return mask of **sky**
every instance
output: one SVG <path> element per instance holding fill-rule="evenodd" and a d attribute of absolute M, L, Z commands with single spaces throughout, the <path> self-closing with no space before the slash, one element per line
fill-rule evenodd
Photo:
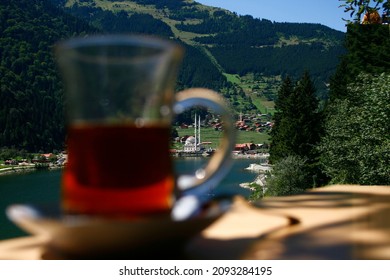
<path fill-rule="evenodd" d="M 346 30 L 344 18 L 349 18 L 349 14 L 344 13 L 343 8 L 339 8 L 340 4 L 344 3 L 337 0 L 195 0 L 196 2 L 210 6 L 223 8 L 241 15 L 250 15 L 255 18 L 266 19 L 277 22 L 319 23 L 334 29 L 345 32 Z"/>

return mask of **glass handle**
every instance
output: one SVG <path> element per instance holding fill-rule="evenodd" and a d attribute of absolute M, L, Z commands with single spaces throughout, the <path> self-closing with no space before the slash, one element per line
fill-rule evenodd
<path fill-rule="evenodd" d="M 235 143 L 235 129 L 233 123 L 232 114 L 227 104 L 221 95 L 209 89 L 197 88 L 192 88 L 177 93 L 176 98 L 176 102 L 174 107 L 174 111 L 177 115 L 191 107 L 198 106 L 207 107 L 217 114 L 220 115 L 223 123 L 223 135 L 219 146 L 206 165 L 198 170 L 192 175 L 178 175 L 177 182 L 177 190 L 183 195 L 190 195 L 199 196 L 207 192 L 221 181 L 229 171 L 232 163 L 231 152 L 233 151 Z"/>

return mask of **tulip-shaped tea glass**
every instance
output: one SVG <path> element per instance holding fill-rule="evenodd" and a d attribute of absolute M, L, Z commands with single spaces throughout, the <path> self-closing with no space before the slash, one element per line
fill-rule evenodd
<path fill-rule="evenodd" d="M 67 128 L 67 141 L 68 161 L 63 174 L 62 183 L 62 207 L 65 213 L 107 217 L 122 217 L 126 218 L 139 217 L 171 211 L 176 200 L 203 185 L 216 185 L 228 171 L 231 151 L 234 144 L 234 131 L 229 111 L 221 96 L 211 90 L 195 88 L 174 94 L 176 76 L 183 54 L 182 48 L 172 42 L 160 39 L 142 36 L 110 35 L 71 39 L 58 44 L 55 50 L 58 63 L 64 81 Z M 221 116 L 224 123 L 224 132 L 220 146 L 204 168 L 194 171 L 193 175 L 174 174 L 172 159 L 169 152 L 171 137 L 171 124 L 174 114 L 194 106 L 205 106 Z"/>

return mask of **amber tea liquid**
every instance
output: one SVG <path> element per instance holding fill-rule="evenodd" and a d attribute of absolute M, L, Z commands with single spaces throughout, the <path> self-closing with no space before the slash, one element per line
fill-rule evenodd
<path fill-rule="evenodd" d="M 170 126 L 155 126 L 136 127 L 132 125 L 100 125 L 74 125 L 68 129 L 68 162 L 64 172 L 62 185 L 63 197 L 63 209 L 68 213 L 117 216 L 122 217 L 130 217 L 152 213 L 158 213 L 166 211 L 171 207 L 171 199 L 174 182 L 173 171 L 169 151 Z"/>

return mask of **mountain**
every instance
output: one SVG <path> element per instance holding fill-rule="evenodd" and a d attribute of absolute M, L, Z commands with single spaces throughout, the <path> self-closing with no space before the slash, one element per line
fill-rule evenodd
<path fill-rule="evenodd" d="M 5 147 L 37 152 L 51 151 L 63 148 L 64 138 L 64 127 L 62 107 L 62 87 L 52 55 L 52 46 L 57 41 L 77 34 L 81 35 L 98 31 L 87 23 L 68 15 L 47 1 L 39 0 L 1 0 L 0 6 L 0 149 Z"/>
<path fill-rule="evenodd" d="M 265 79 L 267 84 L 272 86 L 272 79 L 280 82 L 280 77 L 287 74 L 297 79 L 305 70 L 309 71 L 318 89 L 319 96 L 325 96 L 327 92 L 326 85 L 338 62 L 339 57 L 345 52 L 343 45 L 344 33 L 319 24 L 297 23 L 279 23 L 264 19 L 257 19 L 250 16 L 241 16 L 223 9 L 205 6 L 191 0 L 133 0 L 129 1 L 95 0 L 69 1 L 59 0 L 70 13 L 89 22 L 94 26 L 108 32 L 123 33 L 140 33 L 153 34 L 181 41 L 189 49 L 194 48 L 207 57 L 221 73 L 231 81 L 231 75 L 237 75 L 244 77 L 249 74 L 255 74 L 261 80 L 251 79 L 252 86 L 258 84 L 260 92 L 267 92 L 267 88 L 263 84 Z M 273 86 L 267 93 L 275 94 L 277 86 Z M 216 86 L 221 85 L 221 80 Z"/>
<path fill-rule="evenodd" d="M 190 0 L 98 0 L 1 0 L 0 6 L 0 149 L 4 147 L 30 151 L 50 151 L 63 148 L 65 137 L 62 106 L 63 102 L 63 90 L 52 55 L 52 47 L 57 41 L 72 37 L 100 33 L 137 33 L 158 35 L 175 41 L 186 48 L 186 53 L 178 79 L 178 89 L 197 86 L 212 88 L 219 91 L 229 100 L 237 112 L 264 111 L 262 103 L 266 96 L 270 101 L 274 96 L 283 75 L 288 74 L 297 78 L 306 68 L 310 72 L 319 88 L 319 95 L 327 94 L 324 85 L 337 64 L 339 55 L 343 53 L 342 43 L 344 34 L 321 25 L 307 24 L 274 23 L 264 19 L 255 19 L 249 16 L 240 16 L 225 10 L 204 6 Z"/>

